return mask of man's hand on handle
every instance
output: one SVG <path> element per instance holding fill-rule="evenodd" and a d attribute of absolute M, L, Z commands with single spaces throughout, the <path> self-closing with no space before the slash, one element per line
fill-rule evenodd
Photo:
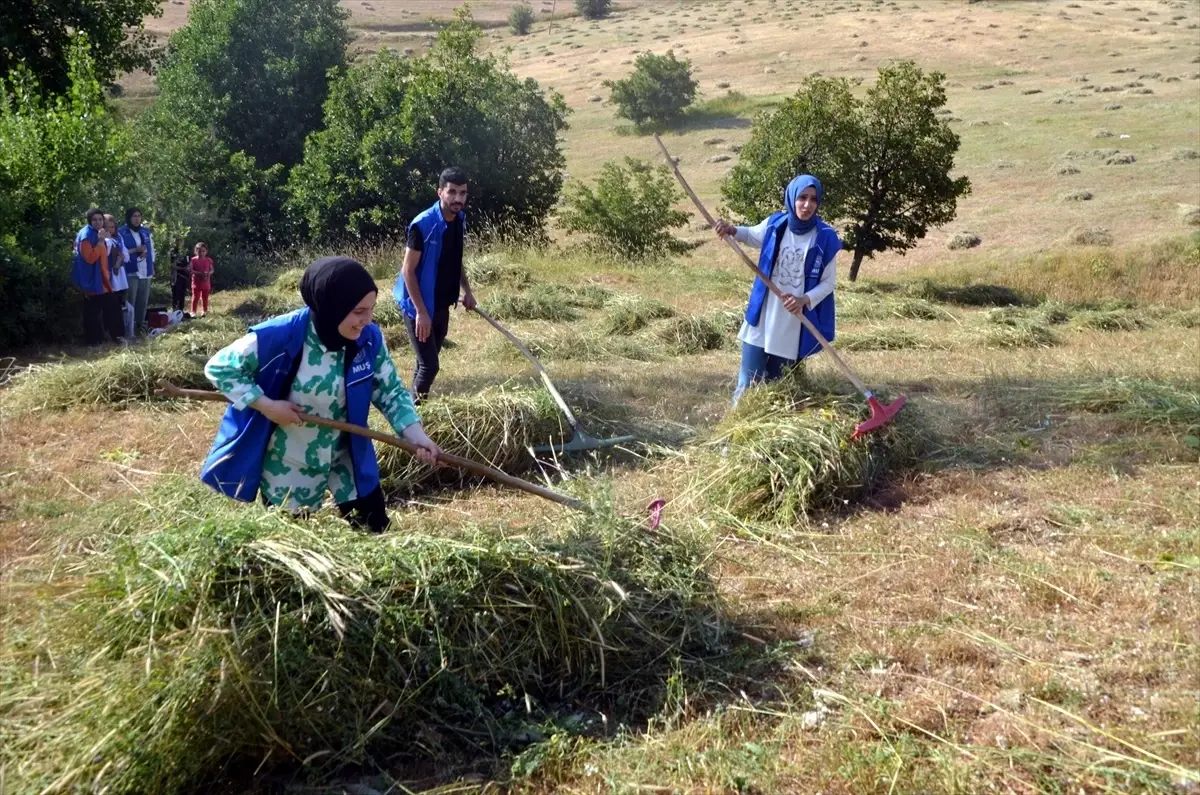
<path fill-rule="evenodd" d="M 470 311 L 475 309 L 478 303 L 471 290 L 467 290 L 463 293 L 461 302 L 465 310 Z"/>
<path fill-rule="evenodd" d="M 718 219 L 713 228 L 718 237 L 731 237 L 735 235 L 737 230 L 736 226 L 722 219 Z"/>

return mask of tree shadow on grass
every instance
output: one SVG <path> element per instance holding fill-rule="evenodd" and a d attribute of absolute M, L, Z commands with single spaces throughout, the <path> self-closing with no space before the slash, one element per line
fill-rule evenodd
<path fill-rule="evenodd" d="M 686 109 L 681 117 L 669 123 L 646 122 L 640 125 L 632 124 L 619 125 L 616 129 L 617 134 L 623 136 L 646 136 L 654 134 L 664 135 L 669 133 L 682 134 L 704 130 L 738 130 L 752 128 L 753 118 L 758 112 L 772 109 L 778 105 L 782 98 L 773 95 L 763 96 L 749 96 L 737 91 L 729 91 L 723 95 L 695 103 Z"/>

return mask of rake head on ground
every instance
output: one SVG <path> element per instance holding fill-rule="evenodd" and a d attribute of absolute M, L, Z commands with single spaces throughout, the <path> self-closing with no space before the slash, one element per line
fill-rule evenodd
<path fill-rule="evenodd" d="M 868 419 L 858 425 L 851 437 L 852 441 L 881 428 L 895 417 L 906 403 L 906 397 L 902 395 L 890 404 L 881 403 L 876 396 L 870 395 L 867 400 L 872 414 Z"/>
<path fill-rule="evenodd" d="M 570 441 L 560 444 L 542 445 L 532 449 L 535 454 L 553 453 L 557 454 L 577 452 L 608 448 L 636 441 L 636 436 L 629 435 L 604 439 L 596 439 L 576 426 L 574 435 Z"/>

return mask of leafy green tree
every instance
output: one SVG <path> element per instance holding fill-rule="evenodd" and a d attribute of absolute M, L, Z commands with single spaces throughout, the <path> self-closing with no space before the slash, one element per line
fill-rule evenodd
<path fill-rule="evenodd" d="M 80 36 L 67 53 L 69 87 L 55 96 L 44 91 L 32 70 L 20 64 L 8 74 L 0 93 L 0 223 L 0 335 L 0 348 L 71 335 L 75 324 L 63 321 L 63 308 L 75 293 L 70 287 L 70 242 L 90 205 L 119 209 L 123 190 L 122 175 L 128 171 L 128 140 L 123 127 L 109 114 L 86 37 Z"/>
<path fill-rule="evenodd" d="M 670 230 L 688 223 L 690 214 L 672 208 L 683 196 L 669 170 L 664 166 L 653 167 L 644 161 L 626 157 L 623 165 L 613 161 L 605 162 L 593 188 L 581 183 L 570 183 L 565 194 L 565 207 L 560 213 L 560 222 L 566 231 L 593 234 L 599 247 L 612 249 L 624 256 L 640 258 L 681 250 L 683 245 L 671 235 Z"/>
<path fill-rule="evenodd" d="M 565 159 L 557 135 L 566 128 L 567 107 L 558 93 L 545 93 L 534 80 L 517 78 L 502 59 L 476 51 L 482 34 L 465 11 L 442 31 L 426 56 L 408 60 L 386 49 L 350 69 L 335 81 L 325 108 L 325 128 L 309 138 L 303 163 L 293 169 L 288 184 L 288 212 L 315 240 L 382 239 L 402 234 L 410 219 L 434 201 L 438 174 L 448 164 L 462 167 L 471 179 L 470 212 L 474 229 L 489 224 L 515 234 L 540 233 L 560 194 Z"/>
<path fill-rule="evenodd" d="M 595 20 L 608 16 L 611 11 L 611 0 L 575 0 L 575 5 L 577 12 L 587 19 Z"/>
<path fill-rule="evenodd" d="M 826 196 L 820 212 L 827 221 L 841 224 L 845 248 L 853 254 L 849 279 L 856 280 L 863 259 L 888 249 L 903 254 L 928 232 L 929 228 L 947 223 L 955 217 L 958 199 L 970 192 L 969 179 L 951 175 L 960 140 L 936 111 L 945 105 L 945 76 L 938 72 L 927 74 L 908 61 L 880 68 L 877 81 L 861 100 L 851 93 L 852 84 L 842 79 L 811 78 L 781 108 L 758 117 L 738 163 L 726 178 L 721 190 L 729 210 L 745 219 L 759 219 L 781 208 L 784 188 L 797 173 L 813 173 L 822 180 Z"/>
<path fill-rule="evenodd" d="M 846 159 L 844 149 L 854 145 L 858 129 L 851 81 L 840 78 L 810 78 L 806 79 L 795 96 L 785 100 L 777 110 L 761 114 L 755 120 L 750 139 L 741 150 L 738 163 L 730 170 L 721 188 L 723 198 L 728 208 L 743 220 L 756 222 L 781 209 L 785 187 L 798 173 L 811 173 L 819 176 L 825 188 L 825 200 L 820 212 L 826 219 L 840 217 L 845 195 L 841 188 L 841 168 Z"/>
<path fill-rule="evenodd" d="M 43 91 L 52 94 L 66 93 L 72 85 L 70 55 L 76 35 L 82 34 L 86 39 L 94 76 L 103 84 L 110 83 L 123 73 L 152 66 L 152 40 L 144 30 L 144 18 L 161 15 L 161 0 L 7 0 L 0 32 L 0 74 L 11 75 L 18 64 L 24 64 Z"/>
<path fill-rule="evenodd" d="M 512 7 L 509 13 L 508 19 L 508 23 L 510 30 L 514 35 L 523 36 L 529 33 L 534 21 L 534 12 L 532 7 L 526 3 L 522 3 Z"/>
<path fill-rule="evenodd" d="M 137 122 L 138 173 L 143 200 L 161 218 L 196 229 L 216 248 L 223 243 L 269 250 L 291 241 L 283 208 L 288 171 L 302 159 L 305 137 L 321 126 L 323 107 L 331 80 L 344 68 L 350 35 L 338 0 L 195 0 L 186 25 L 172 35 L 159 76 L 160 97 Z"/>
<path fill-rule="evenodd" d="M 336 0 L 196 0 L 190 10 L 187 24 L 172 35 L 158 78 L 159 106 L 174 119 L 212 130 L 213 137 L 232 151 L 242 151 L 263 168 L 279 163 L 289 167 L 302 160 L 305 137 L 321 125 L 323 103 L 327 97 L 331 70 L 340 71 L 346 64 L 346 49 L 351 39 L 344 11 Z"/>
<path fill-rule="evenodd" d="M 618 81 L 606 80 L 603 85 L 611 90 L 611 102 L 618 107 L 617 116 L 629 119 L 640 126 L 648 121 L 660 124 L 666 124 L 676 120 L 694 100 L 698 83 L 692 78 L 690 60 L 677 60 L 672 50 L 665 55 L 643 53 L 636 59 L 633 72 L 626 78 Z"/>
<path fill-rule="evenodd" d="M 868 90 L 859 115 L 860 129 L 855 146 L 847 149 L 840 188 L 846 196 L 841 212 L 846 221 L 845 246 L 854 253 L 849 279 L 856 280 L 862 260 L 886 249 L 904 254 L 933 227 L 948 223 L 956 216 L 957 200 L 970 192 L 968 177 L 951 175 L 961 139 L 935 111 L 946 105 L 945 76 L 937 72 L 925 74 L 911 60 L 880 68 L 877 83 Z"/>

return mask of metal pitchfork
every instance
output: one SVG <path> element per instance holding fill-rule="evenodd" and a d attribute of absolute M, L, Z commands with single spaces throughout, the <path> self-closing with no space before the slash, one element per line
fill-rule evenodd
<path fill-rule="evenodd" d="M 870 408 L 871 416 L 857 426 L 850 439 L 856 439 L 881 428 L 893 419 L 906 403 L 906 398 L 903 394 L 890 404 L 881 403 L 873 393 L 845 362 L 831 344 L 801 311 L 794 313 L 832 359 L 838 368 L 865 397 Z M 653 136 L 679 182 L 711 227 L 715 228 L 716 222 L 680 172 L 677 159 L 673 158 L 657 134 Z M 732 237 L 723 237 L 729 245 L 777 298 L 784 301 L 785 295 L 742 249 Z"/>

